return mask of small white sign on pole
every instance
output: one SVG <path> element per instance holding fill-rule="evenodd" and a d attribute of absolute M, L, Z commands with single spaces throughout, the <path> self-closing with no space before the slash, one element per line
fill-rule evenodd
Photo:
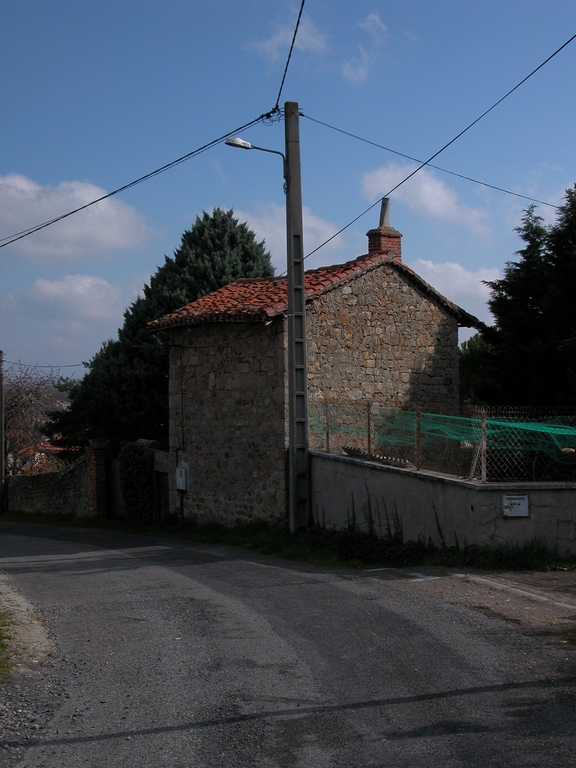
<path fill-rule="evenodd" d="M 528 495 L 502 495 L 502 513 L 504 517 L 529 517 L 529 499 Z"/>

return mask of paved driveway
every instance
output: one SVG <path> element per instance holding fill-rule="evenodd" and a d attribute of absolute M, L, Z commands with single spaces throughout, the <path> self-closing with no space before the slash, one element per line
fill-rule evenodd
<path fill-rule="evenodd" d="M 398 767 L 517 766 L 538 768 L 576 766 L 575 660 L 573 654 L 523 633 L 513 624 L 448 601 L 441 595 L 416 588 L 414 578 L 397 571 L 338 573 L 269 559 L 227 548 L 190 545 L 103 532 L 4 525 L 0 530 L 0 570 L 43 611 L 58 652 L 35 684 L 52 690 L 45 723 L 18 743 L 21 768 L 117 768 L 180 768 L 198 766 Z"/>

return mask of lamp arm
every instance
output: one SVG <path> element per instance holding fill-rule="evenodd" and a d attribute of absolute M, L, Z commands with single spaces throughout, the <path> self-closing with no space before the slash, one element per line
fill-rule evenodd
<path fill-rule="evenodd" d="M 254 149 L 265 152 L 269 153 L 276 154 L 282 157 L 283 161 L 283 174 L 285 183 L 284 186 L 284 192 L 287 193 L 287 186 L 289 182 L 289 178 L 288 165 L 285 155 L 279 151 L 252 145 L 251 149 Z"/>
<path fill-rule="evenodd" d="M 252 145 L 251 149 L 253 149 L 279 155 L 283 158 L 284 162 L 286 162 L 286 159 L 285 154 L 279 151 L 261 147 L 254 145 Z"/>

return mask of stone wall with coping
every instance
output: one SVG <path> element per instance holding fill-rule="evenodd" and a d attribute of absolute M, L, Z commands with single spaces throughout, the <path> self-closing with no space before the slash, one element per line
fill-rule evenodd
<path fill-rule="evenodd" d="M 387 522 L 394 526 L 394 515 L 402 526 L 405 540 L 430 539 L 437 545 L 441 544 L 439 528 L 449 546 L 457 543 L 479 544 L 496 543 L 524 544 L 537 537 L 545 540 L 550 547 L 557 547 L 560 554 L 576 552 L 576 483 L 498 483 L 484 484 L 452 478 L 426 472 L 384 466 L 374 462 L 333 454 L 311 452 L 312 509 L 315 520 L 325 527 L 339 529 L 346 526 L 354 508 L 358 525 L 363 530 L 368 530 L 368 518 L 371 513 L 376 532 L 386 532 Z M 528 496 L 529 517 L 504 517 L 502 510 L 503 496 L 518 495 Z"/>
<path fill-rule="evenodd" d="M 383 266 L 368 272 L 337 289 L 317 298 L 308 308 L 307 315 L 309 400 L 312 406 L 323 401 L 355 408 L 359 412 L 351 416 L 350 432 L 360 429 L 365 432 L 363 403 L 372 402 L 384 408 L 421 407 L 432 411 L 456 408 L 459 400 L 458 353 L 458 322 L 453 316 L 392 267 Z M 310 436 L 311 448 L 324 448 L 324 436 L 315 434 L 312 429 Z M 348 442 L 354 444 L 353 435 Z"/>
<path fill-rule="evenodd" d="M 286 351 L 283 319 L 278 319 L 269 325 L 261 323 L 222 323 L 171 329 L 170 334 L 170 507 L 172 512 L 203 521 L 215 520 L 229 525 L 256 519 L 283 520 L 286 514 L 285 458 L 287 441 L 285 361 Z M 188 465 L 188 489 L 184 492 L 176 490 L 175 477 L 177 465 Z"/>
<path fill-rule="evenodd" d="M 86 454 L 64 470 L 34 475 L 24 474 L 6 478 L 7 508 L 9 512 L 20 512 L 46 514 L 73 514 L 83 518 L 94 515 L 92 496 L 90 464 L 90 456 Z"/>

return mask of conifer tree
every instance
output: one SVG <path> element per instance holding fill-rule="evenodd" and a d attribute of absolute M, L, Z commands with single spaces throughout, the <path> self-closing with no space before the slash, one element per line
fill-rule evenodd
<path fill-rule="evenodd" d="M 91 439 L 106 439 L 116 448 L 123 442 L 144 438 L 157 440 L 165 444 L 168 436 L 168 355 L 167 332 L 150 334 L 146 324 L 241 277 L 273 276 L 273 267 L 263 242 L 257 242 L 254 232 L 234 217 L 233 212 L 217 208 L 210 214 L 203 212 L 202 218 L 198 217 L 190 230 L 185 231 L 173 258 L 167 257 L 143 289 L 143 293 L 127 309 L 117 339 L 106 341 L 87 365 L 88 370 L 83 379 L 69 387 L 70 407 L 66 412 L 53 413 L 45 432 L 62 445 L 84 446 Z"/>
<path fill-rule="evenodd" d="M 517 252 L 519 261 L 507 262 L 502 279 L 487 283 L 491 289 L 491 297 L 488 303 L 495 319 L 495 325 L 482 329 L 482 344 L 475 342 L 462 350 L 461 364 L 467 381 L 473 380 L 476 399 L 492 404 L 529 405 L 576 405 L 576 188 L 566 190 L 565 203 L 559 209 L 556 223 L 546 226 L 540 216 L 536 215 L 534 205 L 528 208 L 517 231 L 525 246 Z"/>

